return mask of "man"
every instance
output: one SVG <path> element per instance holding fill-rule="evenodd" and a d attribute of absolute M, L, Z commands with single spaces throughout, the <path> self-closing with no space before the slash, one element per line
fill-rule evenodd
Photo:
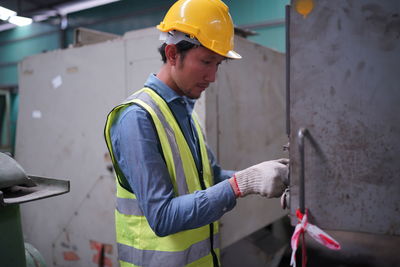
<path fill-rule="evenodd" d="M 192 112 L 195 101 L 210 84 L 215 81 L 217 69 L 221 62 L 227 58 L 240 59 L 240 55 L 233 50 L 233 24 L 226 5 L 219 0 L 179 0 L 170 8 L 163 21 L 156 27 L 162 32 L 161 38 L 165 42 L 159 49 L 164 63 L 157 74 L 151 74 L 145 84 L 145 88 L 132 95 L 123 103 L 112 110 L 108 117 L 105 130 L 106 141 L 112 158 L 117 177 L 117 195 L 116 224 L 119 261 L 122 266 L 219 266 L 218 218 L 235 206 L 237 197 L 243 197 L 249 194 L 258 194 L 268 197 L 279 197 L 285 188 L 284 180 L 288 177 L 287 159 L 264 162 L 238 172 L 222 170 L 216 162 L 213 154 L 208 148 L 196 117 Z"/>

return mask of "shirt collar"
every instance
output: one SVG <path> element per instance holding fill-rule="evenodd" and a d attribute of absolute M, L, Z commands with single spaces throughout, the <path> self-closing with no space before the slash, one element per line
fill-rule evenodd
<path fill-rule="evenodd" d="M 195 103 L 196 101 L 195 99 L 191 99 L 185 96 L 180 96 L 173 90 L 152 73 L 153 74 L 150 74 L 147 80 L 144 85 L 146 87 L 152 88 L 154 90 L 168 103 L 170 103 L 174 101 L 178 101 L 181 103 L 186 103 L 186 108 L 189 114 L 191 114 L 194 108 Z"/>

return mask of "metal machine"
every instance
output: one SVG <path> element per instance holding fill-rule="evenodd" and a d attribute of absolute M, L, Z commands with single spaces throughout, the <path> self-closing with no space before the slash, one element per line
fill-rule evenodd
<path fill-rule="evenodd" d="M 291 181 L 291 215 L 293 225 L 297 224 L 296 209 L 307 209 L 312 222 L 325 229 L 336 230 L 333 235 L 343 243 L 342 251 L 329 253 L 332 258 L 339 258 L 348 263 L 353 262 L 369 266 L 400 266 L 398 250 L 400 243 L 400 156 L 400 100 L 399 79 L 400 57 L 400 3 L 395 0 L 381 1 L 377 0 L 339 1 L 317 0 L 306 15 L 298 11 L 299 1 L 293 1 L 287 11 L 288 21 L 287 66 L 288 132 L 290 137 Z"/>
<path fill-rule="evenodd" d="M 0 153 L 0 251 L 0 261 L 2 266 L 13 266 L 17 267 L 34 266 L 45 266 L 44 260 L 38 251 L 31 245 L 27 243 L 24 244 L 21 223 L 19 204 L 59 195 L 69 192 L 69 181 L 59 180 L 35 176 L 27 176 L 21 166 L 12 158 L 4 153 Z"/>

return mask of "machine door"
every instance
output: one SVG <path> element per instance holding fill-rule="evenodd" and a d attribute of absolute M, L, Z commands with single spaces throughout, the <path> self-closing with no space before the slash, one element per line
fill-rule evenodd
<path fill-rule="evenodd" d="M 308 210 L 311 221 L 322 228 L 329 229 L 396 235 L 400 235 L 400 51 L 400 2 L 396 0 L 362 0 L 344 1 L 319 0 L 314 2 L 314 9 L 306 16 L 299 14 L 293 0 L 289 11 L 288 42 L 289 113 L 291 174 L 291 194 L 290 213 L 294 215 L 304 199 L 304 207 Z M 300 178 L 304 169 L 304 192 L 301 192 Z M 299 153 L 303 141 L 304 157 Z M 296 217 L 291 215 L 293 225 L 297 223 Z M 304 136 L 298 134 L 302 127 Z"/>

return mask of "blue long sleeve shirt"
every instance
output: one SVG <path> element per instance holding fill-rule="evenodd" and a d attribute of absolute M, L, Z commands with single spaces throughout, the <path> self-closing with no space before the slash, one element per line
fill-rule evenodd
<path fill-rule="evenodd" d="M 215 185 L 209 188 L 189 194 L 175 197 L 171 180 L 163 157 L 160 143 L 150 115 L 138 105 L 132 105 L 123 109 L 111 128 L 111 140 L 115 157 L 120 168 L 137 198 L 140 206 L 150 225 L 157 235 L 164 236 L 181 231 L 200 227 L 211 223 L 217 220 L 226 212 L 232 209 L 236 203 L 236 198 L 227 178 L 232 177 L 234 172 L 221 169 L 211 151 L 208 153 L 214 176 Z M 149 87 L 159 94 L 168 104 L 177 120 L 187 141 L 195 160 L 197 168 L 201 169 L 201 158 L 198 149 L 197 137 L 191 117 L 195 101 L 184 96 L 180 96 L 151 73 L 144 87 Z"/>

